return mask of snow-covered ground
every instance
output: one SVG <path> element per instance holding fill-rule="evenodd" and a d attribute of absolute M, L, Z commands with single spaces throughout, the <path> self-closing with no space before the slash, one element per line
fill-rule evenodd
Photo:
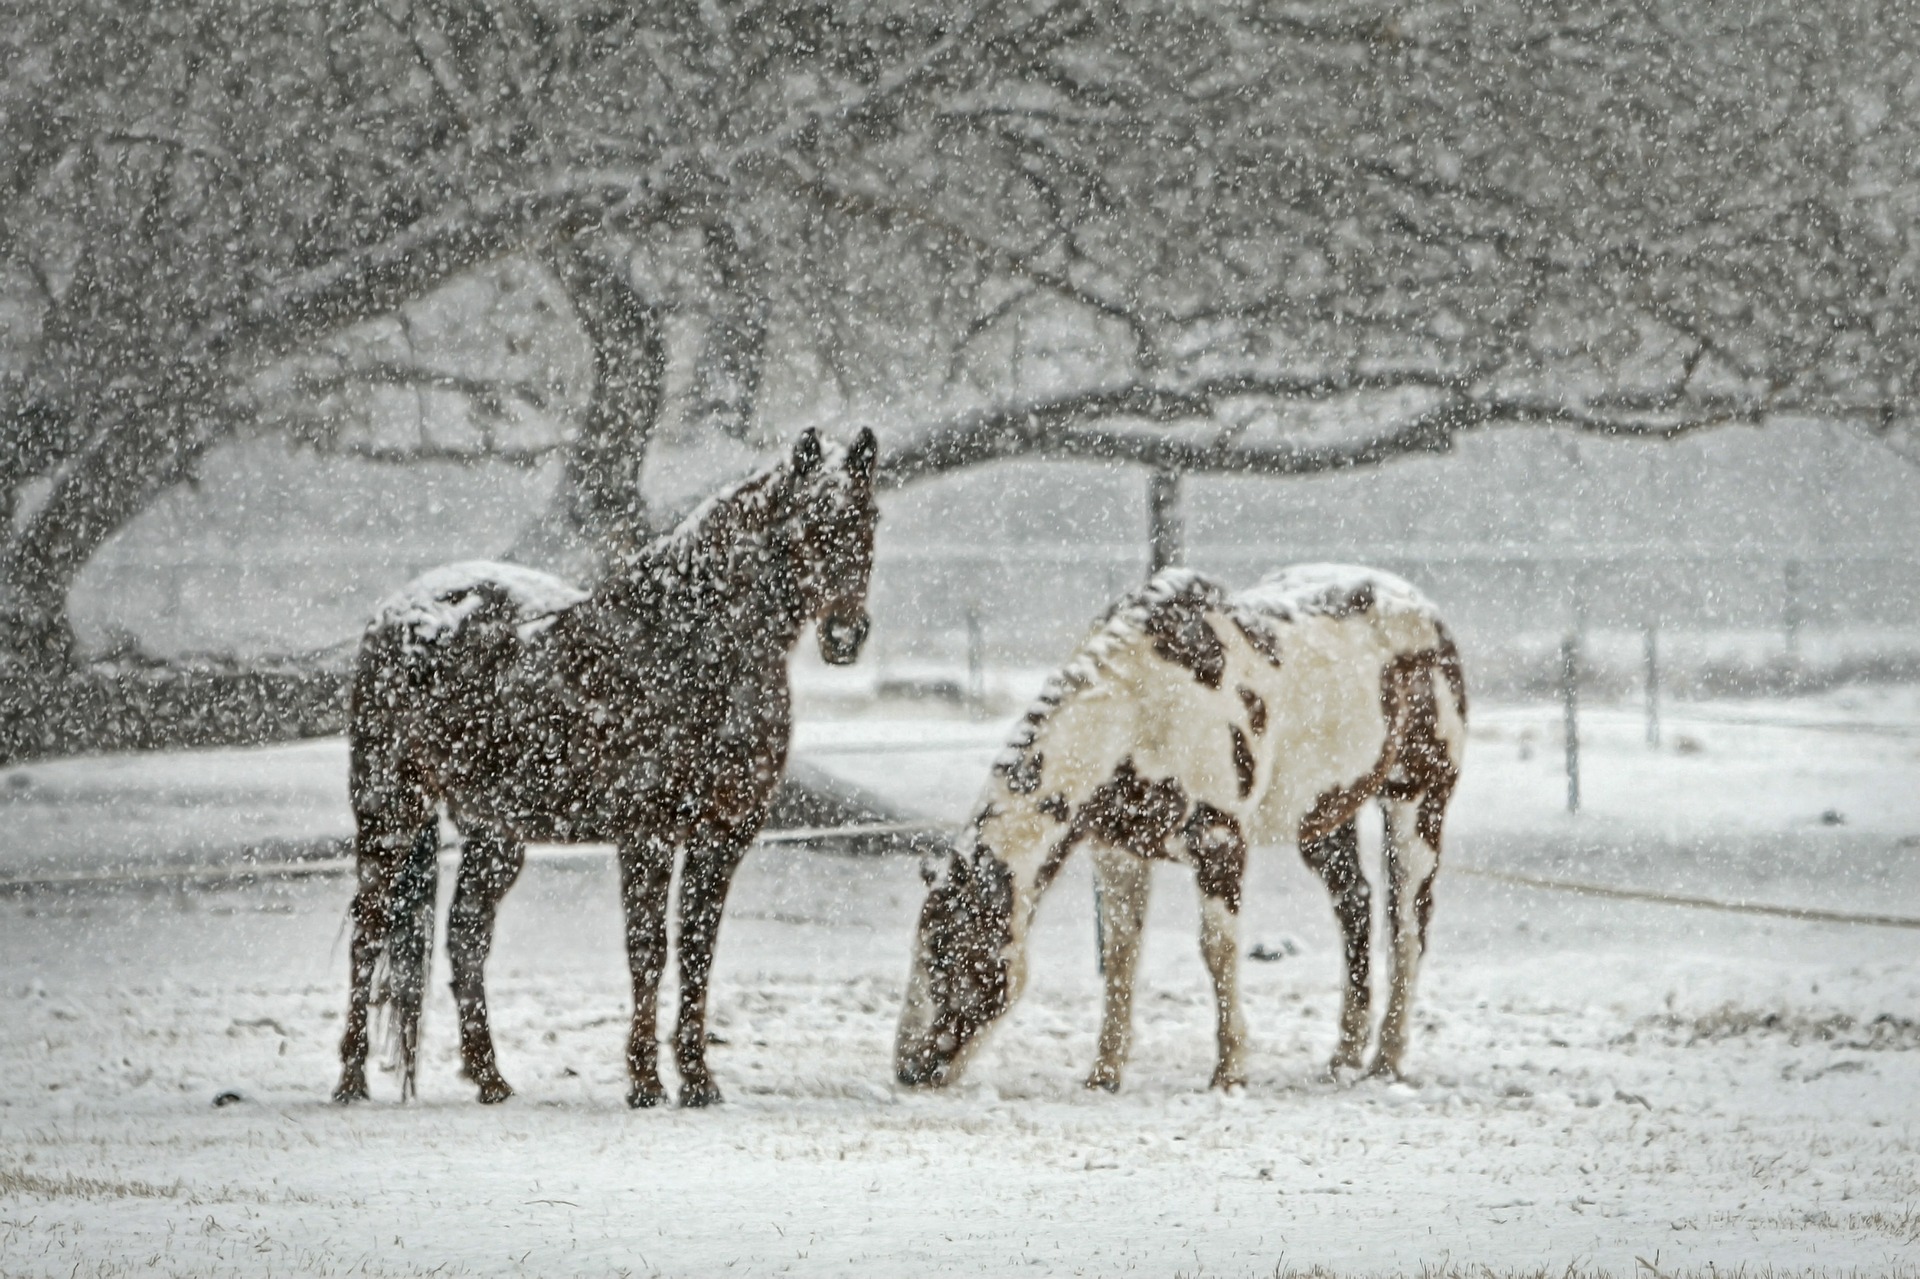
<path fill-rule="evenodd" d="M 1670 705 L 1653 751 L 1635 709 L 1590 708 L 1583 718 L 1583 813 L 1565 814 L 1558 710 L 1540 705 L 1477 706 L 1465 780 L 1453 814 L 1407 1084 L 1332 1085 L 1319 1076 L 1333 1038 L 1339 972 L 1326 896 L 1284 848 L 1256 858 L 1244 940 L 1286 957 L 1243 969 L 1255 1050 L 1245 1095 L 1206 1093 L 1213 1041 L 1191 880 L 1168 868 L 1156 880 L 1132 1074 L 1118 1096 L 1082 1092 L 1098 1016 L 1088 875 L 1073 864 L 1044 906 L 1028 995 L 956 1091 L 910 1096 L 891 1085 L 887 1053 L 921 887 L 913 864 L 766 847 L 742 868 L 719 953 L 712 1058 L 729 1103 L 710 1112 L 626 1111 L 621 1050 L 627 1004 L 612 867 L 598 851 L 537 857 L 505 906 L 489 978 L 503 1068 L 520 1096 L 483 1109 L 457 1074 L 450 999 L 429 1004 L 420 1103 L 401 1107 L 386 1076 L 368 1107 L 328 1105 L 344 989 L 344 879 L 335 876 L 196 891 L 157 881 L 8 892 L 0 906 L 0 1274 L 1265 1274 L 1321 1266 L 1343 1273 L 1592 1268 L 1623 1274 L 1739 1266 L 1920 1275 L 1920 935 L 1911 929 L 1808 922 L 1549 892 L 1473 873 L 1488 871 L 1743 902 L 1920 918 L 1920 690 L 1853 688 L 1805 699 Z M 53 762 L 0 771 L 0 879 L 321 853 L 348 829 L 340 742 L 260 750 Z M 811 761 L 930 815 L 956 818 L 977 789 L 1006 722 L 818 696 L 799 736 Z"/>

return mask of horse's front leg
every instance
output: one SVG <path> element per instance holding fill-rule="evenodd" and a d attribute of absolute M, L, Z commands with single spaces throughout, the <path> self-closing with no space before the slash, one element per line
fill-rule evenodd
<path fill-rule="evenodd" d="M 513 1092 L 498 1070 L 485 997 L 483 971 L 492 943 L 498 902 L 518 878 L 525 861 L 524 845 L 504 832 L 488 830 L 477 832 L 465 843 L 449 917 L 448 942 L 452 971 L 452 987 L 458 1011 L 462 1059 L 466 1075 L 479 1086 L 478 1101 L 491 1104 L 506 1100 Z"/>
<path fill-rule="evenodd" d="M 666 1098 L 658 1071 L 657 1006 L 659 981 L 666 962 L 666 917 L 674 854 L 672 842 L 642 834 L 622 843 L 618 850 L 626 931 L 626 944 L 633 995 L 633 1007 L 627 1051 L 630 1088 L 626 1101 L 631 1108 L 656 1106 Z"/>
<path fill-rule="evenodd" d="M 1201 949 L 1214 989 L 1218 1054 L 1210 1087 L 1226 1089 L 1244 1087 L 1247 1031 L 1238 989 L 1238 921 L 1248 849 L 1239 824 L 1229 815 L 1202 805 L 1187 829 L 1188 855 L 1193 865 L 1201 895 Z"/>
<path fill-rule="evenodd" d="M 1151 867 L 1145 860 L 1100 841 L 1092 850 L 1101 928 L 1101 958 L 1106 994 L 1096 1062 L 1085 1084 L 1088 1088 L 1117 1092 L 1130 1051 L 1132 1023 L 1131 1006 L 1142 928 L 1149 898 Z"/>
<path fill-rule="evenodd" d="M 1369 1033 L 1371 989 L 1369 944 L 1371 924 L 1370 888 L 1361 868 L 1357 823 L 1352 818 L 1321 839 L 1304 842 L 1300 851 L 1308 866 L 1322 879 L 1333 899 L 1334 910 L 1341 929 L 1346 976 L 1337 1046 L 1329 1064 L 1329 1073 L 1359 1068 Z"/>
<path fill-rule="evenodd" d="M 679 937 L 680 1001 L 675 1037 L 676 1059 L 682 1079 L 680 1103 L 683 1107 L 703 1107 L 721 1102 L 722 1093 L 711 1077 L 706 1061 L 706 1012 L 709 983 L 720 922 L 733 874 L 751 841 L 751 835 L 734 829 L 716 837 L 701 838 L 688 850 L 681 883 Z M 747 831 L 757 829 L 758 822 L 746 826 Z"/>

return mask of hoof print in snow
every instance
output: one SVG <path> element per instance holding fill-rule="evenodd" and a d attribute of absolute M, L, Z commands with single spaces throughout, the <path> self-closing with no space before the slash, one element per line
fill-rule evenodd
<path fill-rule="evenodd" d="M 233 1090 L 225 1090 L 213 1096 L 211 1104 L 217 1108 L 224 1107 L 240 1103 L 246 1100 L 242 1094 Z"/>

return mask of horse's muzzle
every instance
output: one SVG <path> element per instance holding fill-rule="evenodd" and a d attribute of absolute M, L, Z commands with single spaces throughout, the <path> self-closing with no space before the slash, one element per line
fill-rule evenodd
<path fill-rule="evenodd" d="M 870 618 L 863 612 L 851 617 L 829 615 L 820 621 L 817 628 L 819 648 L 823 660 L 832 665 L 849 665 L 857 660 L 870 629 Z"/>

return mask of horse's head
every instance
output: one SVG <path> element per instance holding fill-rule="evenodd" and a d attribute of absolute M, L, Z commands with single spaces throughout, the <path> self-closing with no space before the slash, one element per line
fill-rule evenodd
<path fill-rule="evenodd" d="M 872 477 L 878 444 L 871 430 L 863 429 L 837 460 L 829 456 L 812 429 L 801 434 L 788 461 L 790 530 L 796 603 L 803 619 L 816 621 L 820 654 L 826 662 L 842 666 L 856 661 L 870 627 L 866 606 L 878 513 Z"/>
<path fill-rule="evenodd" d="M 955 849 L 942 862 L 930 864 L 926 873 L 930 889 L 920 916 L 912 968 L 896 1041 L 895 1062 L 898 1082 L 913 1087 L 940 1087 L 956 1079 L 982 1035 L 1011 1005 L 1016 979 L 1009 959 L 1013 902 L 1012 881 L 1006 865 L 981 842 L 968 853 Z"/>

